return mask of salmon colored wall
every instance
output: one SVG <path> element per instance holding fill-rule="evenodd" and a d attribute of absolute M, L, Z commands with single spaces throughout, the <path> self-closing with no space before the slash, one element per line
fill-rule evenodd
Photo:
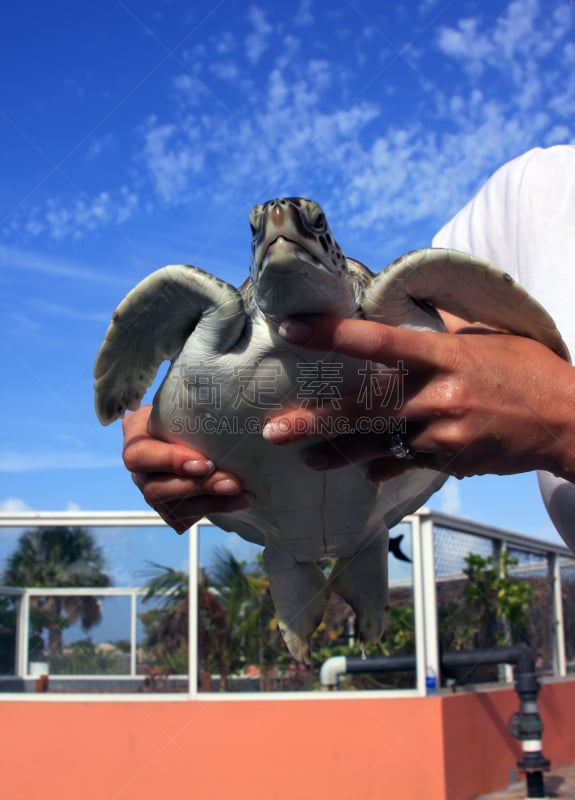
<path fill-rule="evenodd" d="M 545 726 L 543 735 L 544 747 L 544 754 L 553 761 L 554 767 L 563 766 L 575 762 L 575 681 L 570 680 L 560 684 L 548 684 L 542 687 L 539 699 L 541 715 Z M 549 753 L 547 753 L 547 743 L 549 743 Z"/>
<path fill-rule="evenodd" d="M 514 775 L 517 780 L 516 768 L 522 752 L 520 743 L 510 736 L 507 726 L 509 719 L 519 708 L 518 697 L 512 689 L 445 696 L 443 702 L 446 784 L 446 800 L 458 800 L 462 797 L 466 798 L 507 786 Z M 544 744 L 544 754 L 548 757 L 546 752 L 548 740 Z M 572 757 L 575 762 L 575 750 Z"/>
<path fill-rule="evenodd" d="M 506 787 L 513 776 L 518 780 L 516 766 L 522 755 L 521 743 L 511 737 L 508 728 L 509 719 L 519 709 L 517 694 L 511 689 L 445 696 L 443 700 L 443 713 L 445 752 L 446 800 L 456 800 Z M 540 713 L 544 724 L 543 753 L 555 767 L 575 762 L 575 681 L 567 681 L 543 685 L 539 697 Z"/>
<path fill-rule="evenodd" d="M 378 800 L 383 797 L 405 800 L 468 800 L 477 794 L 506 786 L 520 751 L 505 729 L 509 717 L 519 705 L 512 689 L 428 698 L 383 698 L 233 701 L 147 702 L 7 701 L 0 704 L 1 795 L 14 800 L 146 800 L 186 796 L 198 800 Z M 546 685 L 541 692 L 541 708 L 545 725 L 544 754 L 556 763 L 575 763 L 575 734 L 569 720 L 575 718 L 575 682 Z"/>
<path fill-rule="evenodd" d="M 172 703 L 75 703 L 5 703 L 0 710 L 2 722 L 0 783 L 3 797 L 18 800 L 154 800 L 185 797 L 198 800 L 380 800 L 382 796 L 442 800 L 443 762 L 440 699 L 403 700 L 206 702 Z M 405 777 L 408 793 L 394 793 L 397 775 Z"/>

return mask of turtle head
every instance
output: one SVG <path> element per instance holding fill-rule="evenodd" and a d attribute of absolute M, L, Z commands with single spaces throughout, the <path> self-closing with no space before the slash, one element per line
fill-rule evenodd
<path fill-rule="evenodd" d="M 250 223 L 252 235 L 251 277 L 254 289 L 255 304 L 269 320 L 280 320 L 295 314 L 329 313 L 340 316 L 351 316 L 358 308 L 358 294 L 344 254 L 331 234 L 324 212 L 315 201 L 300 198 L 280 198 L 257 205 L 251 210 Z"/>

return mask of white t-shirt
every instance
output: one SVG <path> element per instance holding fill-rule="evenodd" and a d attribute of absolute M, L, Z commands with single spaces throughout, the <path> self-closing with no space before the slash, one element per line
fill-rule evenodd
<path fill-rule="evenodd" d="M 538 148 L 531 150 L 500 168 L 461 211 L 438 232 L 433 241 L 433 246 L 454 248 L 486 259 L 518 280 L 530 294 L 542 304 L 554 319 L 574 359 L 575 355 L 575 146 L 559 145 L 548 149 Z M 539 472 L 539 484 L 547 510 L 554 524 L 571 549 L 575 551 L 575 485 L 545 472 Z"/>

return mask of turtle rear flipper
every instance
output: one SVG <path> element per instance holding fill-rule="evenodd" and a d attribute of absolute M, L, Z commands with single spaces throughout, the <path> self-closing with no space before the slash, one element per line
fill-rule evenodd
<path fill-rule="evenodd" d="M 298 562 L 286 551 L 267 545 L 263 552 L 264 565 L 269 578 L 271 595 L 278 617 L 278 625 L 287 647 L 294 659 L 307 664 L 311 664 L 310 644 L 311 636 L 320 623 L 326 608 L 329 596 L 329 589 L 327 581 L 320 567 L 313 562 Z"/>
<path fill-rule="evenodd" d="M 97 416 L 102 424 L 106 425 L 123 416 L 126 410 L 136 410 L 140 405 L 143 395 L 154 379 L 161 363 L 176 356 L 192 332 L 196 336 L 201 335 L 203 346 L 213 348 L 214 352 L 226 352 L 240 337 L 246 321 L 243 299 L 234 287 L 197 268 L 184 265 L 169 265 L 149 275 L 131 291 L 116 309 L 95 363 L 95 404 Z"/>
<path fill-rule="evenodd" d="M 357 618 L 359 639 L 363 648 L 381 641 L 383 633 L 385 614 L 388 604 L 388 531 L 384 530 L 377 534 L 367 546 L 348 558 L 338 557 L 329 578 L 329 587 L 350 605 Z"/>

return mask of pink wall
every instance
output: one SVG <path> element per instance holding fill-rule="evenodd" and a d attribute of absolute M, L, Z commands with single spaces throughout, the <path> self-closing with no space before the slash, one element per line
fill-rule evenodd
<path fill-rule="evenodd" d="M 2 796 L 15 800 L 140 800 L 188 796 L 197 800 L 324 800 L 373 800 L 385 797 L 461 800 L 506 785 L 520 752 L 506 730 L 507 719 L 517 708 L 517 698 L 512 689 L 428 698 L 309 699 L 171 702 L 2 701 L 0 739 Z M 542 690 L 541 703 L 545 725 L 544 754 L 560 764 L 575 762 L 575 737 L 568 721 L 575 718 L 575 682 L 548 685 Z"/>

